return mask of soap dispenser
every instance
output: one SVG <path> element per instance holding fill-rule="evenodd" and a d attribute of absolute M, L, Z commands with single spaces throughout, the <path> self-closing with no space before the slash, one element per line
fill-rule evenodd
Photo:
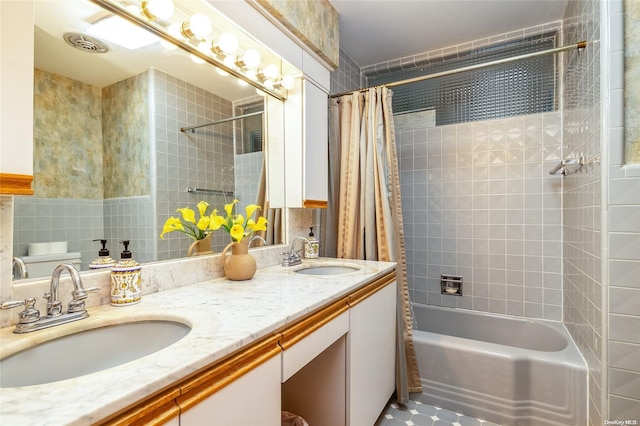
<path fill-rule="evenodd" d="M 132 305 L 141 301 L 141 265 L 133 259 L 131 251 L 128 250 L 129 240 L 123 240 L 124 249 L 121 253 L 121 260 L 114 265 L 111 270 L 111 305 L 118 306 Z"/>
<path fill-rule="evenodd" d="M 116 261 L 110 257 L 109 251 L 106 247 L 107 241 L 106 239 L 96 239 L 92 241 L 100 241 L 102 246 L 98 253 L 98 257 L 93 261 L 89 264 L 89 269 L 94 270 L 110 268 L 116 265 Z"/>
<path fill-rule="evenodd" d="M 305 243 L 305 258 L 310 259 L 317 259 L 319 256 L 319 242 L 315 237 L 313 231 L 313 227 L 310 227 L 310 232 L 308 238 L 309 243 Z"/>

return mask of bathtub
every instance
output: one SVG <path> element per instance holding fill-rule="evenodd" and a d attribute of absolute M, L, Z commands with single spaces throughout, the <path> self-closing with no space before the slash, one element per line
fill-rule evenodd
<path fill-rule="evenodd" d="M 461 309 L 437 307 L 413 303 L 413 307 L 417 328 L 412 331 L 424 394 L 418 397 L 422 402 L 500 424 L 512 426 L 587 425 L 587 366 L 563 324 L 555 322 L 483 313 Z"/>

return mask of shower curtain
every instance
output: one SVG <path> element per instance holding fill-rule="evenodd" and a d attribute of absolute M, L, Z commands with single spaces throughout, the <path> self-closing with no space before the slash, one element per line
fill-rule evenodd
<path fill-rule="evenodd" d="M 326 213 L 323 239 L 326 245 L 325 255 L 333 257 L 397 262 L 398 306 L 398 318 L 396 376 L 396 389 L 399 403 L 407 403 L 410 392 L 421 392 L 421 385 L 412 337 L 412 327 L 407 279 L 398 166 L 391 105 L 392 91 L 384 87 L 370 88 L 364 93 L 356 92 L 332 99 L 330 105 L 329 160 L 330 170 L 329 208 Z"/>

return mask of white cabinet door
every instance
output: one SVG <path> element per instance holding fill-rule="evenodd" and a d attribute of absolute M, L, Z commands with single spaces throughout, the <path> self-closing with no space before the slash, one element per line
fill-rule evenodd
<path fill-rule="evenodd" d="M 304 85 L 304 168 L 303 182 L 304 186 L 303 201 L 303 207 L 315 207 L 322 202 L 326 203 L 328 199 L 328 98 L 327 93 L 306 79 Z"/>
<path fill-rule="evenodd" d="M 281 426 L 281 389 L 280 385 L 281 371 L 281 356 L 275 356 L 243 376 L 226 386 L 197 405 L 187 410 L 180 415 L 180 426 L 245 426 L 249 425 L 272 426 Z"/>
<path fill-rule="evenodd" d="M 350 331 L 348 337 L 348 426 L 368 426 L 373 425 L 387 403 L 395 388 L 395 376 L 396 304 L 396 282 L 394 281 L 363 301 L 350 308 Z"/>
<path fill-rule="evenodd" d="M 290 92 L 285 104 L 285 157 L 286 201 L 287 207 L 297 208 L 304 207 L 325 207 L 328 199 L 328 94 L 309 80 L 298 79 L 294 88 Z"/>
<path fill-rule="evenodd" d="M 0 39 L 2 40 L 0 52 L 0 75 L 2 75 L 2 95 L 0 99 L 0 172 L 4 174 L 33 175 L 33 94 L 34 60 L 33 56 L 34 36 L 33 26 L 34 5 L 33 1 L 0 1 Z M 7 193 L 21 193 L 19 192 L 3 192 Z M 16 39 L 21 42 L 15 44 Z"/>

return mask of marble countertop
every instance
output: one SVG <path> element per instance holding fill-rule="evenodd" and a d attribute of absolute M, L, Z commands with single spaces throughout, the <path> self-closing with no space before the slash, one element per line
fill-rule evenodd
<path fill-rule="evenodd" d="M 146 357 L 99 372 L 75 378 L 42 385 L 0 389 L 0 423 L 10 425 L 84 425 L 93 423 L 163 388 L 270 333 L 347 294 L 394 269 L 395 263 L 349 260 L 321 259 L 316 261 L 304 261 L 303 267 L 318 263 L 329 263 L 337 265 L 357 265 L 360 269 L 352 273 L 324 276 L 299 274 L 294 272 L 302 266 L 284 268 L 278 265 L 259 269 L 252 280 L 235 282 L 222 278 L 145 295 L 139 304 L 125 307 L 99 306 L 88 309 L 91 317 L 76 322 L 26 334 L 18 335 L 13 333 L 13 326 L 0 329 L 0 359 L 36 343 L 83 330 L 118 323 L 154 319 L 173 319 L 190 325 L 193 329 L 178 342 Z"/>

